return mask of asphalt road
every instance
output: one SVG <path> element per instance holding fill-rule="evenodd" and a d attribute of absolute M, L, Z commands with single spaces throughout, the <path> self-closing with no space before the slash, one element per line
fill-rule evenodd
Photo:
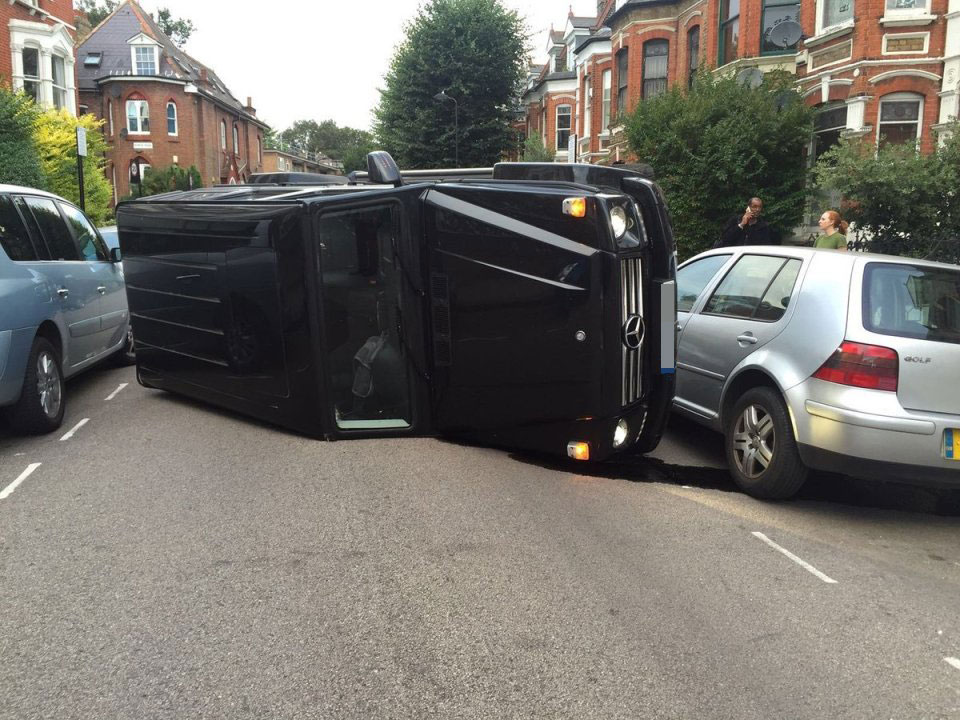
<path fill-rule="evenodd" d="M 722 469 L 719 439 L 692 425 L 677 423 L 653 459 L 592 468 L 432 439 L 323 443 L 136 385 L 133 369 L 102 369 L 71 382 L 65 428 L 52 436 L 25 439 L 0 431 L 0 718 L 960 718 L 960 516 L 934 492 L 816 477 L 796 501 L 774 505 L 738 493 Z"/>

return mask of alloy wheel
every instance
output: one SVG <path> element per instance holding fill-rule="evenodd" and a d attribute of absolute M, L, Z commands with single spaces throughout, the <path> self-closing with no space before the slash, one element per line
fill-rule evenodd
<path fill-rule="evenodd" d="M 44 351 L 37 356 L 37 388 L 41 406 L 47 417 L 53 418 L 58 415 L 62 399 L 62 382 L 59 370 L 55 359 L 50 352 Z"/>
<path fill-rule="evenodd" d="M 775 450 L 775 434 L 773 417 L 761 405 L 751 404 L 743 410 L 735 426 L 733 440 L 733 454 L 738 468 L 747 478 L 754 479 L 760 476 L 769 466 L 773 459 Z"/>

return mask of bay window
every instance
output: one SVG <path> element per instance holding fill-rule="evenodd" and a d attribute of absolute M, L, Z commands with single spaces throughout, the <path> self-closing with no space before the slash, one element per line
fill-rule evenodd
<path fill-rule="evenodd" d="M 720 20 L 718 54 L 718 64 L 724 65 L 735 60 L 738 56 L 740 0 L 721 0 L 720 7 Z"/>
<path fill-rule="evenodd" d="M 67 107 L 67 98 L 65 60 L 62 56 L 56 55 L 51 56 L 52 78 L 53 102 L 55 108 L 59 109 Z"/>
<path fill-rule="evenodd" d="M 40 54 L 39 49 L 31 47 L 24 47 L 22 52 L 23 72 L 23 86 L 24 92 L 32 98 L 35 102 L 39 103 L 41 96 L 40 73 Z"/>
<path fill-rule="evenodd" d="M 624 48 L 618 52 L 616 56 L 618 79 L 618 84 L 617 105 L 616 110 L 618 118 L 626 113 L 628 100 L 628 79 L 629 57 L 627 48 Z"/>
<path fill-rule="evenodd" d="M 643 76 L 642 99 L 649 99 L 665 93 L 667 89 L 669 43 L 664 39 L 654 39 L 646 42 L 643 47 L 644 52 L 643 67 Z"/>
<path fill-rule="evenodd" d="M 572 118 L 572 107 L 569 105 L 559 105 L 556 110 L 556 151 L 567 151 L 570 134 Z"/>

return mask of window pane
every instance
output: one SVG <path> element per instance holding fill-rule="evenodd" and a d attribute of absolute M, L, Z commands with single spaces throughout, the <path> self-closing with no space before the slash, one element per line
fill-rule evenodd
<path fill-rule="evenodd" d="M 721 11 L 721 20 L 727 20 L 739 15 L 740 0 L 723 0 Z"/>
<path fill-rule="evenodd" d="M 885 6 L 889 9 L 924 9 L 928 6 L 926 0 L 887 0 L 887 5 Z"/>
<path fill-rule="evenodd" d="M 737 58 L 738 54 L 739 30 L 739 20 L 734 20 L 723 27 L 723 49 L 722 62 L 725 64 L 731 62 Z"/>
<path fill-rule="evenodd" d="M 136 71 L 138 75 L 152 75 L 156 73 L 155 64 L 155 52 L 153 47 L 135 47 L 136 61 Z"/>
<path fill-rule="evenodd" d="M 167 105 L 167 129 L 169 135 L 177 135 L 176 108 L 172 102 Z"/>
<path fill-rule="evenodd" d="M 785 5 L 772 5 L 779 0 L 766 0 L 763 16 L 762 41 L 761 52 L 777 52 L 796 48 L 800 39 L 790 44 L 783 44 L 782 39 L 778 38 L 774 31 L 778 26 L 785 22 L 800 23 L 800 3 Z"/>
<path fill-rule="evenodd" d="M 827 27 L 845 22 L 852 19 L 853 15 L 853 0 L 822 0 L 824 4 L 823 26 Z"/>
<path fill-rule="evenodd" d="M 881 103 L 881 109 L 880 122 L 886 122 L 892 121 L 895 122 L 918 121 L 919 117 L 920 101 L 885 101 Z"/>
<path fill-rule="evenodd" d="M 688 36 L 688 55 L 689 69 L 692 71 L 697 69 L 699 65 L 700 37 L 700 27 L 698 26 L 689 31 Z"/>
<path fill-rule="evenodd" d="M 689 312 L 695 304 L 700 294 L 722 266 L 729 260 L 730 255 L 718 255 L 702 259 L 685 266 L 677 271 L 678 312 Z"/>
<path fill-rule="evenodd" d="M 960 272 L 895 264 L 870 263 L 866 268 L 863 293 L 864 328 L 876 333 L 960 344 Z"/>
<path fill-rule="evenodd" d="M 34 48 L 24 48 L 22 54 L 23 68 L 24 76 L 32 78 L 39 78 L 39 51 Z"/>
<path fill-rule="evenodd" d="M 60 205 L 75 236 L 83 259 L 89 261 L 104 261 L 108 259 L 107 253 L 91 224 L 78 208 L 61 203 Z"/>
<path fill-rule="evenodd" d="M 10 197 L 0 195 L 0 245 L 11 261 L 33 261 L 38 259 L 27 230 L 20 217 Z"/>
<path fill-rule="evenodd" d="M 744 255 L 720 284 L 703 311 L 709 313 L 748 318 L 753 317 L 762 297 L 784 262 L 784 258 L 756 255 Z"/>
<path fill-rule="evenodd" d="M 51 59 L 52 63 L 52 79 L 54 85 L 65 86 L 65 65 L 64 60 L 62 57 L 54 55 Z"/>
<path fill-rule="evenodd" d="M 789 303 L 802 263 L 797 259 L 792 259 L 785 264 L 764 296 L 755 314 L 755 319 L 770 321 L 777 321 L 783 316 Z"/>
<path fill-rule="evenodd" d="M 846 126 L 847 109 L 845 105 L 836 108 L 819 112 L 815 117 L 815 129 L 818 131 L 842 128 Z"/>
<path fill-rule="evenodd" d="M 892 123 L 880 125 L 879 138 L 880 145 L 893 144 L 915 143 L 917 139 L 918 123 L 901 124 Z"/>
<path fill-rule="evenodd" d="M 25 199 L 45 239 L 53 260 L 79 260 L 80 256 L 67 227 L 54 202 L 48 198 L 26 197 Z"/>

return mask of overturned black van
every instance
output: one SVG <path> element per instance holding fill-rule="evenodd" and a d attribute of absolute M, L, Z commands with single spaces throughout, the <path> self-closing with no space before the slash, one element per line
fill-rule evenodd
<path fill-rule="evenodd" d="M 387 153 L 372 153 L 369 173 L 346 184 L 313 187 L 229 186 L 177 192 L 119 204 L 117 216 L 141 384 L 179 393 L 326 439 L 444 434 L 502 446 L 565 454 L 578 459 L 602 460 L 617 452 L 647 452 L 658 443 L 673 396 L 675 352 L 675 252 L 666 206 L 658 187 L 640 171 L 584 165 L 503 163 L 488 171 L 401 173 Z"/>

